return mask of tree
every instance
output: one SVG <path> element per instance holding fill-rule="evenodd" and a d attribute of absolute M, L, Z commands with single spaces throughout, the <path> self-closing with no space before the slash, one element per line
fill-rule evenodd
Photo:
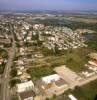
<path fill-rule="evenodd" d="M 73 58 L 69 58 L 67 61 L 67 63 L 70 62 L 74 61 L 73 60 Z"/>
<path fill-rule="evenodd" d="M 51 100 L 48 98 L 46 98 L 46 100 Z"/>
<path fill-rule="evenodd" d="M 59 50 L 57 44 L 55 44 L 54 51 L 55 54 L 59 54 L 60 51 Z"/>
<path fill-rule="evenodd" d="M 19 99 L 17 95 L 13 95 L 15 96 L 12 96 L 11 100 L 19 100 Z"/>
<path fill-rule="evenodd" d="M 17 75 L 17 68 L 16 70 L 15 68 L 11 70 L 10 74 L 12 77 L 16 77 Z"/>
<path fill-rule="evenodd" d="M 45 47 L 42 49 L 42 53 L 46 56 L 53 55 L 54 53 L 52 49 L 51 50 Z"/>
<path fill-rule="evenodd" d="M 54 93 L 53 98 L 53 100 L 56 100 L 56 95 Z"/>
<path fill-rule="evenodd" d="M 18 83 L 21 83 L 21 80 L 17 79 L 13 79 L 11 80 L 10 81 L 10 85 L 11 89 L 13 87 Z"/>

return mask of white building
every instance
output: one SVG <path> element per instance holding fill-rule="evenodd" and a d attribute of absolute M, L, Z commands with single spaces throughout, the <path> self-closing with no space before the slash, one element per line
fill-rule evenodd
<path fill-rule="evenodd" d="M 69 88 L 74 88 L 76 86 L 81 82 L 79 81 L 83 79 L 82 78 L 74 72 L 68 68 L 64 65 L 60 67 L 56 67 L 54 70 L 58 73 L 56 74 L 60 75 L 60 77 L 66 81 L 71 87 Z"/>
<path fill-rule="evenodd" d="M 47 76 L 42 78 L 42 81 L 46 84 L 48 84 L 52 82 L 52 81 L 56 81 L 60 80 L 60 76 L 57 74 L 52 74 L 54 75 Z"/>
<path fill-rule="evenodd" d="M 45 95 L 49 95 L 53 96 L 55 93 L 55 95 L 59 95 L 63 93 L 64 93 L 64 91 L 68 89 L 68 86 L 66 82 L 57 74 L 52 74 L 54 75 L 47 76 L 42 78 L 42 82 L 40 82 L 39 87 L 47 94 Z"/>
<path fill-rule="evenodd" d="M 16 85 L 17 91 L 19 93 L 31 90 L 34 88 L 34 83 L 32 81 L 28 81 L 28 82 L 21 83 Z"/>
<path fill-rule="evenodd" d="M 77 99 L 71 94 L 67 96 L 70 98 L 68 99 L 73 100 L 79 100 Z"/>

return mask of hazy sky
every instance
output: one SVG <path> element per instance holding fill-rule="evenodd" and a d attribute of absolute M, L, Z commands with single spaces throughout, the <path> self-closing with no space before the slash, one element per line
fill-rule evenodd
<path fill-rule="evenodd" d="M 0 10 L 96 10 L 97 12 L 97 0 L 0 0 Z"/>

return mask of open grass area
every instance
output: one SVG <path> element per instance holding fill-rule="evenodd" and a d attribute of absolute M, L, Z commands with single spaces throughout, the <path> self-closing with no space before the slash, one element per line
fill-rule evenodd
<path fill-rule="evenodd" d="M 72 52 L 68 52 L 66 55 L 65 63 L 67 66 L 68 67 L 73 70 L 77 72 L 82 71 L 85 67 L 84 66 L 87 62 L 88 60 L 87 55 L 92 52 L 94 51 L 88 48 L 79 48 L 77 49 L 73 49 Z"/>
<path fill-rule="evenodd" d="M 88 60 L 87 55 L 92 52 L 94 51 L 88 48 L 78 48 L 80 49 L 75 49 L 64 51 L 64 54 L 63 55 L 59 55 L 55 56 L 56 55 L 51 56 L 47 56 L 42 58 L 36 58 L 36 60 L 32 63 L 32 67 L 30 69 L 29 68 L 27 72 L 31 75 L 33 80 L 36 80 L 44 76 L 50 75 L 56 72 L 53 71 L 53 70 L 55 67 L 63 65 L 67 65 L 67 67 L 68 67 L 76 72 L 79 72 L 83 70 L 84 68 L 85 70 L 85 66 L 84 66 L 87 62 Z"/>
<path fill-rule="evenodd" d="M 39 79 L 44 76 L 51 75 L 49 74 L 54 74 L 55 73 L 52 68 L 48 67 L 33 67 L 35 68 L 31 68 L 26 71 L 31 75 L 32 79 L 32 80 L 36 81 L 35 80 Z"/>
<path fill-rule="evenodd" d="M 56 67 L 62 65 L 66 64 L 65 63 L 65 59 L 64 61 L 65 57 L 63 56 L 47 56 L 49 57 L 42 58 L 35 60 L 34 64 L 33 62 L 31 69 L 30 67 L 27 72 L 31 75 L 32 79 L 35 80 L 39 79 L 44 76 L 50 75 L 56 73 L 53 71 L 54 67 Z"/>
<path fill-rule="evenodd" d="M 77 87 L 73 90 L 66 91 L 68 92 L 65 94 L 71 94 L 69 93 L 73 94 L 77 99 L 78 97 L 78 100 L 97 100 L 95 98 L 97 94 L 97 80 L 93 81 L 92 82 L 87 84 L 82 87 Z"/>

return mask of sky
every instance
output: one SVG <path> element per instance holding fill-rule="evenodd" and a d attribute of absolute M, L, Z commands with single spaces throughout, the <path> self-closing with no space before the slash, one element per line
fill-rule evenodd
<path fill-rule="evenodd" d="M 93 10 L 97 11 L 97 0 L 0 0 L 0 10 L 84 10 L 88 11 Z"/>

